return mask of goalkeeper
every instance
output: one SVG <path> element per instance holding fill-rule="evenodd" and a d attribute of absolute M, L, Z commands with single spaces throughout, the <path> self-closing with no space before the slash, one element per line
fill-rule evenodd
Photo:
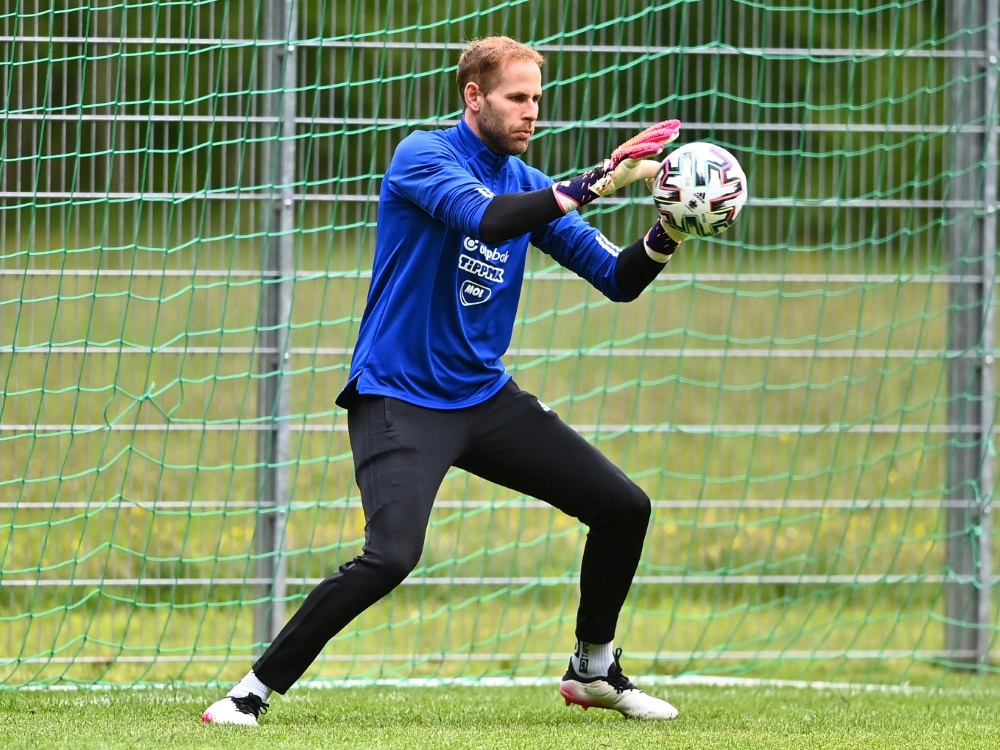
<path fill-rule="evenodd" d="M 346 409 L 357 480 L 367 523 L 362 553 L 323 581 L 310 594 L 243 680 L 202 714 L 204 723 L 255 724 L 272 691 L 284 694 L 310 666 L 330 638 L 401 583 L 419 562 L 434 498 L 447 471 L 453 466 L 554 506 L 590 527 L 582 557 L 575 647 L 559 689 L 567 704 L 614 709 L 629 718 L 669 720 L 678 715 L 675 707 L 636 688 L 623 673 L 613 643 L 617 621 L 639 562 L 651 511 L 646 493 L 533 395 L 518 388 L 500 361 L 511 341 L 529 243 L 585 279 L 613 301 L 630 302 L 658 275 L 683 238 L 657 221 L 644 236 L 622 250 L 576 213 L 582 205 L 657 173 L 655 157 L 677 136 L 680 122 L 672 119 L 649 128 L 616 149 L 598 168 L 558 184 L 520 160 L 534 132 L 542 93 L 542 55 L 517 41 L 497 36 L 470 42 L 461 55 L 456 78 L 465 108 L 459 125 L 446 130 L 413 132 L 399 144 L 381 185 L 377 240 L 370 288 L 347 384 L 336 403 Z"/>

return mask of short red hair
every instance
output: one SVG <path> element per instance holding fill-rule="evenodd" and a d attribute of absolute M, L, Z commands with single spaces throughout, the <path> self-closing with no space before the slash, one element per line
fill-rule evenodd
<path fill-rule="evenodd" d="M 544 65 L 544 57 L 532 48 L 509 37 L 497 35 L 471 41 L 465 48 L 460 56 L 456 77 L 459 92 L 464 104 L 464 94 L 466 86 L 469 82 L 475 82 L 484 94 L 488 94 L 497 84 L 503 70 L 508 64 L 516 62 L 532 62 L 540 68 Z"/>

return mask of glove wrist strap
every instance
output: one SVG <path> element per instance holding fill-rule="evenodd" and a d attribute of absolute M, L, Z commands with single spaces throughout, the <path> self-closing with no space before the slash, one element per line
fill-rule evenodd
<path fill-rule="evenodd" d="M 574 178 L 558 182 L 552 187 L 557 201 L 565 213 L 578 209 L 599 197 L 600 193 L 594 190 L 607 176 L 608 170 L 602 165 Z"/>
<path fill-rule="evenodd" d="M 651 259 L 664 264 L 668 262 L 678 247 L 680 243 L 670 237 L 660 221 L 657 221 L 645 236 L 644 241 L 644 246 L 647 254 Z"/>

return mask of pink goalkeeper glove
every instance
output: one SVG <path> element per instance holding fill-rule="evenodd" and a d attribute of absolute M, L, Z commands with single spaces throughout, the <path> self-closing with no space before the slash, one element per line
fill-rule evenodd
<path fill-rule="evenodd" d="M 681 122 L 675 119 L 665 121 L 646 129 L 620 146 L 599 166 L 575 178 L 557 183 L 553 186 L 554 195 L 564 213 L 575 210 L 599 197 L 605 196 L 640 179 L 645 180 L 654 177 L 660 167 L 659 162 L 648 158 L 658 154 L 671 142 L 678 137 Z"/>

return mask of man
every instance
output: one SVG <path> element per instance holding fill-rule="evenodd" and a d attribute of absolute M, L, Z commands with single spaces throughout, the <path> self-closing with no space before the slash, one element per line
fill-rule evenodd
<path fill-rule="evenodd" d="M 526 151 L 540 110 L 542 57 L 529 47 L 503 36 L 470 42 L 459 59 L 457 82 L 465 106 L 458 126 L 436 132 L 416 131 L 400 142 L 382 183 L 372 280 L 347 385 L 336 401 L 346 409 L 357 480 L 367 523 L 363 553 L 317 586 L 246 676 L 228 695 L 205 711 L 202 722 L 255 725 L 272 691 L 284 694 L 305 671 L 331 637 L 402 582 L 418 563 L 435 494 L 451 466 L 549 503 L 590 526 L 582 561 L 575 649 L 559 689 L 567 704 L 615 709 L 627 717 L 666 720 L 678 715 L 674 706 L 641 692 L 623 675 L 613 643 L 617 620 L 638 564 L 651 511 L 648 496 L 620 470 L 537 399 L 514 384 L 500 360 L 510 343 L 529 244 L 534 245 L 617 301 L 633 300 L 657 275 L 685 235 L 670 236 L 659 221 L 636 243 L 622 251 L 576 213 L 580 206 L 657 172 L 658 162 L 649 160 L 678 135 L 679 121 L 662 122 L 630 140 L 594 170 L 558 184 L 514 157 Z"/>

